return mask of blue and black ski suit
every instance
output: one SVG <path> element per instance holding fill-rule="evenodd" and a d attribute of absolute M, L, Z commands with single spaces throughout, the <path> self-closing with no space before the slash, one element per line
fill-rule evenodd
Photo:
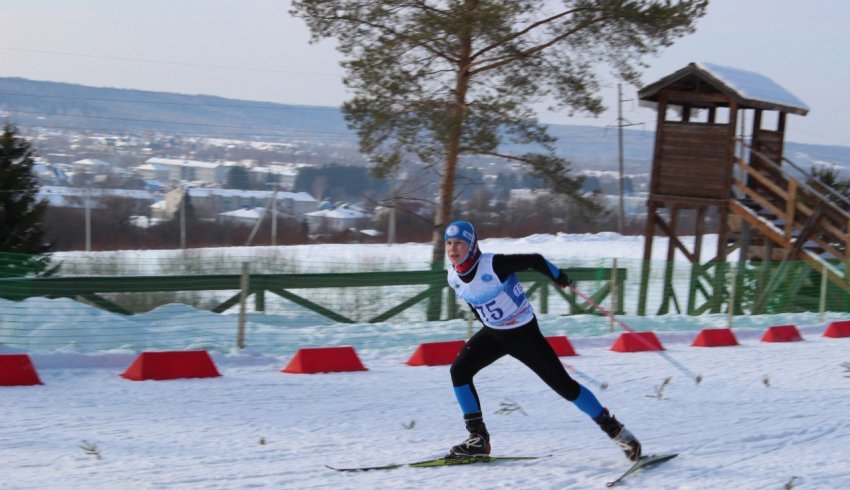
<path fill-rule="evenodd" d="M 590 391 L 570 377 L 551 346 L 540 331 L 536 317 L 515 274 L 520 271 L 533 269 L 557 282 L 564 273 L 539 254 L 482 254 L 477 264 L 466 274 L 460 275 L 453 269 L 449 270 L 448 281 L 458 297 L 467 302 L 483 327 L 471 337 L 454 361 L 450 371 L 455 394 L 466 421 L 481 420 L 481 404 L 472 379 L 479 371 L 505 355 L 510 355 L 527 366 L 558 394 L 575 405 L 593 419 L 599 417 L 604 408 Z"/>

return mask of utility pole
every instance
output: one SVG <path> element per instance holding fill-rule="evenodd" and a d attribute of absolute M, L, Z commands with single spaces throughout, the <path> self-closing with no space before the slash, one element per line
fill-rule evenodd
<path fill-rule="evenodd" d="M 279 184 L 275 183 L 273 192 L 272 196 L 271 223 L 271 245 L 276 247 L 277 224 L 278 216 L 277 201 L 278 185 Z"/>
<path fill-rule="evenodd" d="M 84 195 L 85 223 L 85 251 L 91 251 L 91 212 L 90 189 L 86 186 Z"/>
<path fill-rule="evenodd" d="M 624 218 L 625 214 L 624 203 L 624 157 L 622 104 L 623 100 L 622 95 L 622 85 L 618 84 L 618 167 L 619 171 L 618 182 L 619 197 L 618 216 L 618 233 L 624 235 Z"/>
<path fill-rule="evenodd" d="M 629 123 L 625 121 L 622 115 L 622 103 L 633 99 L 624 100 L 622 93 L 622 85 L 618 83 L 618 115 L 617 119 L 618 135 L 618 167 L 619 171 L 618 182 L 619 193 L 618 210 L 618 233 L 624 235 L 625 206 L 624 205 L 624 136 L 623 127 L 638 125 L 643 123 Z"/>
<path fill-rule="evenodd" d="M 396 223 L 397 201 L 396 197 L 394 192 L 392 206 L 389 213 L 388 220 L 388 227 L 387 234 L 388 244 L 394 244 L 396 240 Z"/>
<path fill-rule="evenodd" d="M 389 211 L 387 225 L 387 243 L 391 245 L 396 242 L 397 222 L 397 210 L 399 198 L 399 190 L 402 184 L 400 184 L 396 178 L 391 185 L 391 204 Z"/>
<path fill-rule="evenodd" d="M 184 188 L 182 197 L 181 195 L 180 210 L 180 248 L 185 250 L 186 246 L 186 201 L 188 193 L 188 188 Z"/>

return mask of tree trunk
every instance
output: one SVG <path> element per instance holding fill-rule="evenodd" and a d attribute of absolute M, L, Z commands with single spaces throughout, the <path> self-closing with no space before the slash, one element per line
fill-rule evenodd
<path fill-rule="evenodd" d="M 467 31 L 461 39 L 460 53 L 454 98 L 448 130 L 445 157 L 437 209 L 435 214 L 434 227 L 432 239 L 432 270 L 442 270 L 444 266 L 445 254 L 444 231 L 452 216 L 456 171 L 459 158 L 464 122 L 466 105 L 465 101 L 470 79 L 470 70 L 472 43 L 471 31 Z M 467 2 L 469 11 L 473 11 L 478 1 L 473 0 Z"/>
<path fill-rule="evenodd" d="M 469 84 L 472 41 L 471 31 L 466 31 L 460 41 L 460 53 L 454 97 L 447 133 L 447 140 L 443 172 L 437 209 L 435 213 L 434 226 L 432 241 L 432 253 L 431 270 L 444 270 L 445 253 L 444 230 L 452 215 L 456 170 L 459 158 L 465 116 L 466 96 Z M 442 310 L 441 297 L 442 287 L 433 287 L 426 314 L 429 321 L 438 320 Z M 474 10 L 478 0 L 467 1 L 468 12 Z"/>

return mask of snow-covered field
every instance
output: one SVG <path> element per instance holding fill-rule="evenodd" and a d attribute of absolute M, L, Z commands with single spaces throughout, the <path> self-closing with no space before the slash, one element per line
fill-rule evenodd
<path fill-rule="evenodd" d="M 0 345 L 0 353 L 28 352 L 45 385 L 0 388 L 0 489 L 120 488 L 442 488 L 600 489 L 630 465 L 622 454 L 583 413 L 554 394 L 526 368 L 509 357 L 498 361 L 475 377 L 496 455 L 552 455 L 532 462 L 339 474 L 326 468 L 408 462 L 439 456 L 466 436 L 446 367 L 411 367 L 404 364 L 418 342 L 465 337 L 466 322 L 299 326 L 286 345 L 266 348 L 255 316 L 252 347 L 241 352 L 222 347 L 232 341 L 193 335 L 191 325 L 210 325 L 220 316 L 174 304 L 158 310 L 156 318 L 135 318 L 120 324 L 129 344 L 118 348 L 94 343 L 39 345 L 37 336 L 26 339 L 25 347 Z M 608 349 L 620 332 L 608 333 L 604 317 L 545 315 L 540 323 L 546 335 L 567 335 L 580 356 L 562 358 L 577 379 L 586 385 L 642 440 L 646 453 L 676 451 L 680 457 L 627 481 L 624 488 L 701 489 L 850 488 L 848 402 L 850 394 L 850 338 L 823 338 L 826 325 L 817 313 L 735 318 L 735 332 L 741 346 L 704 348 L 689 346 L 699 328 L 722 325 L 723 316 L 623 317 L 635 329 L 655 331 L 667 350 L 660 353 L 617 353 Z M 143 349 L 209 347 L 222 378 L 135 382 L 119 377 Z M 297 344 L 355 345 L 369 371 L 307 375 L 281 373 Z M 85 336 L 86 325 L 67 325 L 68 300 L 32 299 L 24 313 L 44 331 L 66 328 Z M 600 259 L 607 252 L 626 258 L 641 253 L 634 243 L 602 247 L 597 239 L 562 238 L 576 258 Z M 806 340 L 789 343 L 759 342 L 766 326 L 796 323 Z M 552 239 L 530 237 L 512 249 L 499 241 L 484 249 L 508 252 L 526 251 L 532 238 L 544 246 Z M 170 320 L 180 323 L 166 338 L 154 334 Z M 92 309 L 84 319 L 104 322 L 104 313 Z M 826 322 L 850 317 L 839 313 L 826 313 Z M 688 373 L 702 375 L 698 385 Z"/>
<path fill-rule="evenodd" d="M 369 371 L 309 375 L 280 373 L 288 358 L 257 355 L 214 355 L 221 378 L 134 382 L 118 376 L 135 358 L 131 353 L 53 354 L 32 355 L 44 386 L 0 388 L 2 488 L 401 488 L 533 488 L 538 489 L 601 488 L 629 465 L 621 453 L 579 410 L 556 396 L 521 364 L 509 358 L 498 361 L 476 377 L 496 455 L 552 455 L 540 461 L 459 467 L 429 468 L 348 474 L 327 470 L 324 465 L 349 466 L 410 462 L 440 455 L 465 436 L 446 367 L 411 367 L 403 364 L 407 356 L 361 356 Z M 850 397 L 850 379 L 843 364 L 850 361 L 850 339 L 822 338 L 823 325 L 800 327 L 806 341 L 781 344 L 760 342 L 756 330 L 739 332 L 739 347 L 693 348 L 682 333 L 660 333 L 668 355 L 704 379 L 699 385 L 656 353 L 617 353 L 600 344 L 601 339 L 572 339 L 579 356 L 561 358 L 642 441 L 646 452 L 679 451 L 681 456 L 659 468 L 634 476 L 625 488 L 682 488 L 703 489 L 850 488 L 848 401 Z M 496 414 L 505 404 L 515 404 L 523 410 Z M 603 392 L 595 382 L 609 385 Z M 658 393 L 668 376 L 671 381 Z"/>

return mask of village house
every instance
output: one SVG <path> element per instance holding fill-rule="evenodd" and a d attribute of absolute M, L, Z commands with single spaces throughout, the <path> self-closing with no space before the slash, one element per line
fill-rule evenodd
<path fill-rule="evenodd" d="M 226 181 L 228 170 L 230 164 L 222 162 L 211 162 L 153 157 L 146 160 L 144 164 L 135 168 L 136 172 L 147 180 L 154 180 L 166 182 L 203 182 L 209 184 L 222 184 Z"/>
<path fill-rule="evenodd" d="M 319 201 L 306 192 L 286 192 L 278 191 L 275 196 L 274 191 L 259 191 L 232 189 L 204 188 L 191 187 L 187 189 L 178 188 L 166 193 L 164 203 L 152 208 L 155 215 L 166 219 L 174 216 L 179 210 L 184 195 L 188 190 L 189 200 L 196 216 L 200 218 L 213 219 L 217 218 L 220 214 L 243 209 L 264 208 L 269 206 L 269 201 L 274 199 L 279 215 L 300 219 L 306 214 L 319 209 Z"/>
<path fill-rule="evenodd" d="M 305 215 L 310 234 L 329 233 L 337 233 L 352 229 L 358 229 L 366 226 L 372 221 L 372 216 L 364 210 L 354 205 L 348 204 L 343 204 L 333 209 L 325 209 L 312 212 Z"/>
<path fill-rule="evenodd" d="M 50 207 L 58 208 L 62 207 L 82 209 L 86 208 L 95 209 L 105 208 L 118 200 L 125 202 L 132 208 L 135 214 L 147 214 L 149 208 L 158 198 L 156 194 L 143 190 L 112 189 L 51 186 L 40 186 L 36 199 L 47 201 Z"/>
<path fill-rule="evenodd" d="M 292 189 L 296 178 L 300 169 L 310 165 L 303 163 L 277 163 L 266 166 L 254 166 L 249 169 L 249 173 L 252 185 L 257 186 L 269 186 L 272 182 L 277 184 L 278 189 Z"/>

